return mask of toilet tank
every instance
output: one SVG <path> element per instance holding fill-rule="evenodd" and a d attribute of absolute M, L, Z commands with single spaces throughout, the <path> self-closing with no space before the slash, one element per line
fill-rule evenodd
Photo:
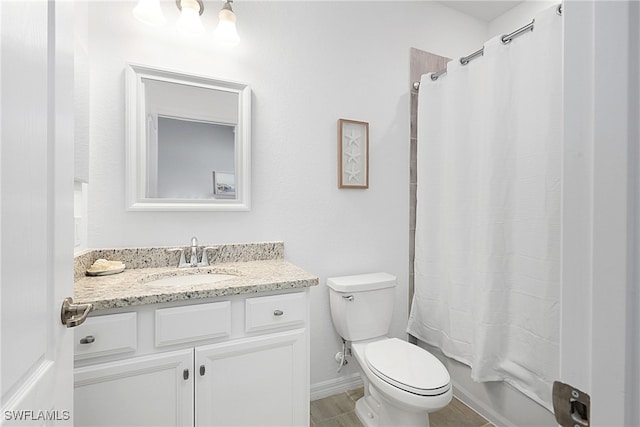
<path fill-rule="evenodd" d="M 395 289 L 397 281 L 396 277 L 387 273 L 371 273 L 365 274 L 327 278 L 327 285 L 330 290 L 330 306 L 333 323 L 335 328 L 341 337 L 348 341 L 358 341 L 386 335 L 389 329 L 394 307 Z"/>

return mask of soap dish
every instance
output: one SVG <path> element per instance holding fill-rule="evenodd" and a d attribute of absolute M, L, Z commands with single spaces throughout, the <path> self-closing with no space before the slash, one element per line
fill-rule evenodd
<path fill-rule="evenodd" d="M 108 261 L 104 259 L 97 259 L 90 268 L 86 270 L 86 274 L 90 276 L 101 276 L 117 274 L 123 272 L 125 269 L 125 264 L 120 261 Z"/>

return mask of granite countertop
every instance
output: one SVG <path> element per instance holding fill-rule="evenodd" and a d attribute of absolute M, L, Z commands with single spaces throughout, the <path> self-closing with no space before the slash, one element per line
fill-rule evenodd
<path fill-rule="evenodd" d="M 92 303 L 95 311 L 124 307 L 199 299 L 291 289 L 302 288 L 318 285 L 319 281 L 317 277 L 286 261 L 279 256 L 269 259 L 247 260 L 217 263 L 206 267 L 192 267 L 178 268 L 174 266 L 155 266 L 148 268 L 128 268 L 117 274 L 102 276 L 75 276 L 74 303 Z M 230 274 L 236 276 L 222 281 L 195 285 L 154 285 L 150 282 L 161 278 L 194 274 Z"/>
<path fill-rule="evenodd" d="M 107 276 L 88 276 L 75 281 L 74 299 L 76 303 L 92 303 L 95 311 L 122 307 L 199 299 L 306 287 L 318 285 L 318 278 L 284 260 L 269 260 L 219 264 L 207 267 L 183 268 L 170 267 L 156 268 L 126 269 L 123 273 Z M 208 274 L 206 273 L 233 274 L 237 277 L 209 284 L 169 286 L 165 285 L 155 286 L 147 282 L 160 278 L 189 274 Z"/>

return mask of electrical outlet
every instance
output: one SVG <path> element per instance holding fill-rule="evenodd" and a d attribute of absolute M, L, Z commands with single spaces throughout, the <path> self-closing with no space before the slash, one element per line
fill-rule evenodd
<path fill-rule="evenodd" d="M 589 394 L 585 393 L 578 389 L 570 385 L 555 380 L 553 387 L 553 401 L 554 413 L 556 420 L 561 427 L 589 427 L 590 423 L 590 398 Z"/>

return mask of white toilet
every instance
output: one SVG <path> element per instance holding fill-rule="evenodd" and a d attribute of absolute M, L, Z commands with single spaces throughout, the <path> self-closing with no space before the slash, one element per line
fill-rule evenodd
<path fill-rule="evenodd" d="M 363 373 L 364 396 L 356 402 L 356 413 L 361 422 L 367 427 L 380 426 L 429 426 L 428 413 L 441 409 L 452 400 L 452 388 L 448 371 L 438 359 L 427 351 L 400 339 L 387 337 L 394 305 L 396 277 L 386 273 L 367 274 L 328 278 L 327 284 L 330 289 L 330 306 L 334 326 L 343 339 L 350 342 L 353 353 Z"/>

